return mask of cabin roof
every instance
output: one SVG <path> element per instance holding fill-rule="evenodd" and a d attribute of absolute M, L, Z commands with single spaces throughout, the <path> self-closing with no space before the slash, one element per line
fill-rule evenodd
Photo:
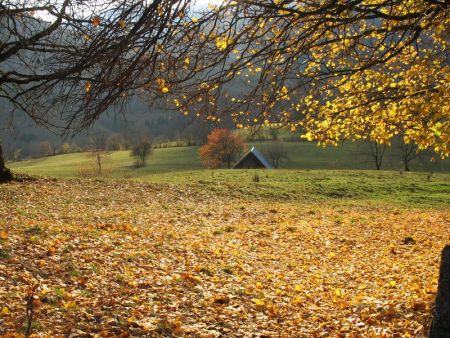
<path fill-rule="evenodd" d="M 242 156 L 240 160 L 234 165 L 234 169 L 235 168 L 245 160 L 249 155 L 253 154 L 256 158 L 264 167 L 268 169 L 272 169 L 273 168 L 272 166 L 260 152 L 254 147 L 252 147 L 246 154 Z"/>

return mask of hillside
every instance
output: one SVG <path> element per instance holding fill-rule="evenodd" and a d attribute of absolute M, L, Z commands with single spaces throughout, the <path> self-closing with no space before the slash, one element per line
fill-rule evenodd
<path fill-rule="evenodd" d="M 286 161 L 282 162 L 281 167 L 285 169 L 351 169 L 372 170 L 374 166 L 367 145 L 361 144 L 345 143 L 337 147 L 322 148 L 308 142 L 284 142 L 290 158 Z M 133 160 L 130 156 L 128 151 L 111 152 L 105 161 L 108 175 L 114 177 L 136 178 L 157 173 L 177 171 L 188 171 L 201 169 L 201 164 L 197 155 L 198 147 L 178 147 L 170 148 L 155 149 L 153 155 L 149 158 L 147 167 L 137 169 L 133 167 Z M 29 174 L 59 177 L 76 177 L 79 169 L 89 166 L 89 158 L 86 153 L 75 153 L 22 161 L 8 164 L 11 169 Z M 416 158 L 411 165 L 412 170 L 430 172 L 450 172 L 450 160 L 431 162 L 427 158 L 422 162 Z M 384 170 L 401 170 L 400 156 L 397 149 L 387 149 L 382 168 Z M 253 145 L 263 151 L 269 142 L 249 143 L 249 147 Z"/>
<path fill-rule="evenodd" d="M 130 151 L 122 151 L 110 152 L 105 158 L 105 171 L 115 177 L 139 177 L 148 174 L 181 170 L 189 170 L 200 169 L 201 167 L 197 157 L 197 147 L 180 147 L 176 148 L 155 149 L 153 155 L 149 158 L 147 167 L 143 168 L 135 168 L 133 164 L 133 159 L 130 155 Z M 73 153 L 17 162 L 8 164 L 11 169 L 29 174 L 50 176 L 55 177 L 76 177 L 79 169 L 91 166 L 91 160 L 88 153 Z"/>
<path fill-rule="evenodd" d="M 268 200 L 315 201 L 339 201 L 346 204 L 359 203 L 383 203 L 423 208 L 436 207 L 444 207 L 450 205 L 450 173 L 409 172 L 344 169 L 339 170 L 321 169 L 243 170 L 210 170 L 200 169 L 200 163 L 192 160 L 196 153 L 196 147 L 157 149 L 147 168 L 134 169 L 132 161 L 127 152 L 112 152 L 110 163 L 116 163 L 115 169 L 107 175 L 96 179 L 107 181 L 111 178 L 117 180 L 136 180 L 158 184 L 166 183 L 184 187 L 194 185 L 199 188 L 217 193 L 233 196 L 245 195 Z M 89 161 L 88 156 L 81 154 L 71 154 L 15 163 L 11 167 L 17 172 L 26 172 L 31 174 L 57 177 L 76 178 L 78 168 Z"/>

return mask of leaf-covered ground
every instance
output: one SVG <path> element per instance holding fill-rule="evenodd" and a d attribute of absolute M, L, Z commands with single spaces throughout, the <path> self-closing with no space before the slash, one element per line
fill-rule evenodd
<path fill-rule="evenodd" d="M 24 333 L 26 307 L 25 296 L 30 287 L 37 285 L 33 306 L 36 312 L 32 327 L 35 335 L 108 336 L 167 336 L 174 335 L 198 337 L 424 337 L 430 322 L 430 314 L 436 291 L 440 251 L 450 240 L 449 209 L 415 209 L 405 206 L 370 203 L 343 204 L 301 200 L 275 200 L 211 191 L 200 185 L 177 185 L 116 181 L 40 180 L 0 185 L 0 334 Z"/>

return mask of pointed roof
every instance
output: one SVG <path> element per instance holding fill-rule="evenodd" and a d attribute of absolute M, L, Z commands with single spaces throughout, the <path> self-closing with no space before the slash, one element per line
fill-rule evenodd
<path fill-rule="evenodd" d="M 239 167 L 239 166 L 246 158 L 252 154 L 266 169 L 272 169 L 273 167 L 259 151 L 253 146 L 246 154 L 242 156 L 240 160 L 235 164 L 233 168 Z"/>

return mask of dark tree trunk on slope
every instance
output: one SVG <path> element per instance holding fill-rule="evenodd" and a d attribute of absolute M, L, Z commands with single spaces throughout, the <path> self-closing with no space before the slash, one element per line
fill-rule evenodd
<path fill-rule="evenodd" d="M 387 147 L 385 144 L 380 144 L 376 142 L 370 142 L 370 145 L 371 155 L 375 163 L 377 171 L 378 169 L 380 171 L 385 151 Z"/>
<path fill-rule="evenodd" d="M 400 149 L 402 157 L 402 162 L 404 166 L 404 170 L 406 171 L 410 171 L 409 163 L 418 156 L 418 149 L 416 144 L 414 143 L 410 143 L 408 144 L 404 144 L 400 146 Z"/>
<path fill-rule="evenodd" d="M 450 245 L 447 245 L 444 249 L 442 255 L 438 288 L 433 316 L 433 320 L 429 335 L 429 338 L 446 338 L 450 337 Z"/>
<path fill-rule="evenodd" d="M 97 152 L 97 157 L 96 155 L 97 161 L 98 173 L 101 174 L 102 170 L 101 161 L 101 157 L 100 152 Z"/>
<path fill-rule="evenodd" d="M 12 174 L 10 170 L 5 166 L 5 161 L 3 155 L 3 151 L 0 143 L 0 183 L 10 181 L 12 178 Z"/>

